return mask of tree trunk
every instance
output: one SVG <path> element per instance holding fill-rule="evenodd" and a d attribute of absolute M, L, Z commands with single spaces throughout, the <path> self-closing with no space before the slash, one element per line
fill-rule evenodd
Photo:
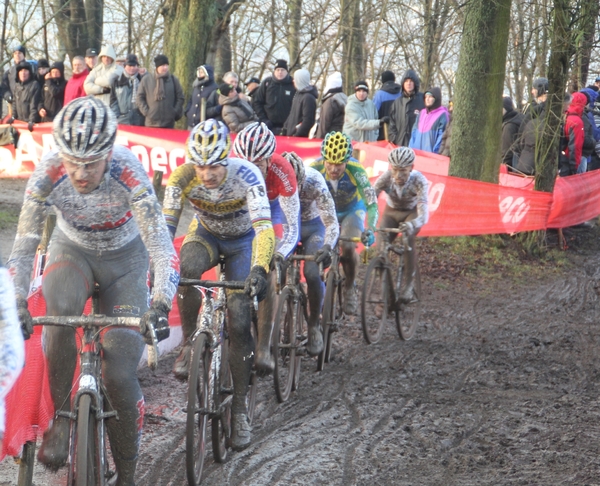
<path fill-rule="evenodd" d="M 344 90 L 348 91 L 351 86 L 356 82 L 363 79 L 365 74 L 364 37 L 361 22 L 361 9 L 360 0 L 341 0 L 341 15 L 340 28 L 342 32 L 342 43 L 343 47 L 342 66 L 342 76 L 344 84 Z"/>
<path fill-rule="evenodd" d="M 56 0 L 52 5 L 56 20 L 59 40 L 62 45 L 64 45 L 71 60 L 75 55 L 84 56 L 87 48 L 100 48 L 102 42 L 103 16 L 104 0 Z"/>
<path fill-rule="evenodd" d="M 576 91 L 580 90 L 586 86 L 589 69 L 591 52 L 594 44 L 595 25 L 600 9 L 600 2 L 597 0 L 582 0 L 581 8 L 579 12 L 579 17 L 576 22 L 576 29 L 574 37 L 576 54 L 571 76 L 571 90 Z"/>
<path fill-rule="evenodd" d="M 502 107 L 501 99 L 504 79 L 509 29 L 511 0 L 498 0 L 491 2 L 484 0 L 471 0 L 466 7 L 465 18 L 454 98 L 450 175 L 471 179 L 497 183 L 500 160 L 500 150 Z"/>
<path fill-rule="evenodd" d="M 287 0 L 286 2 L 289 13 L 288 36 L 287 42 L 288 46 L 290 73 L 296 69 L 301 67 L 300 54 L 300 36 L 302 12 L 302 0 Z"/>

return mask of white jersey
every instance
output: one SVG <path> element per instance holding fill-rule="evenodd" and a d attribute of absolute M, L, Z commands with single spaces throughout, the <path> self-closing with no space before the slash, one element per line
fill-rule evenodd
<path fill-rule="evenodd" d="M 315 169 L 311 167 L 305 166 L 305 178 L 300 188 L 301 221 L 306 222 L 314 219 L 320 217 L 325 227 L 325 235 L 324 244 L 328 244 L 333 248 L 339 237 L 339 225 L 333 198 L 322 175 Z"/>

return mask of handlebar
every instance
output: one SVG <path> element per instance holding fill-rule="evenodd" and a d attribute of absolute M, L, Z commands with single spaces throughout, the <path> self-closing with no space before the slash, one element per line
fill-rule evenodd
<path fill-rule="evenodd" d="M 241 281 L 220 281 L 222 280 L 214 281 L 210 280 L 194 279 L 180 278 L 179 285 L 184 286 L 197 286 L 209 288 L 222 288 L 230 290 L 245 290 L 245 282 Z M 253 298 L 253 303 L 255 310 L 258 310 L 258 301 L 256 295 Z"/>
<path fill-rule="evenodd" d="M 340 241 L 357 243 L 361 242 L 361 238 L 359 237 L 349 237 L 341 236 L 337 239 Z"/>

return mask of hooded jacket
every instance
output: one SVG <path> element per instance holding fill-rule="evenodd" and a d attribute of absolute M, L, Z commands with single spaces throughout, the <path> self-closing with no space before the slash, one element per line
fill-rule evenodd
<path fill-rule="evenodd" d="M 433 95 L 435 100 L 433 106 L 423 108 L 419 113 L 412 130 L 409 147 L 439 154 L 444 132 L 448 124 L 449 116 L 447 108 L 441 105 L 442 98 L 440 88 L 434 87 L 427 90 Z"/>
<path fill-rule="evenodd" d="M 512 108 L 507 110 L 502 119 L 502 132 L 501 145 L 502 163 L 513 167 L 513 158 L 516 153 L 518 157 L 518 150 L 516 146 L 518 138 L 519 129 L 525 116 Z"/>
<path fill-rule="evenodd" d="M 77 98 L 86 96 L 84 88 L 84 84 L 87 77 L 90 71 L 86 67 L 83 72 L 77 74 L 73 74 L 71 78 L 67 81 L 65 89 L 64 100 L 64 105 L 66 105 L 72 100 Z"/>
<path fill-rule="evenodd" d="M 594 118 L 592 111 L 595 107 L 595 102 L 597 101 L 599 94 L 598 92 L 588 87 L 581 89 L 580 92 L 587 94 L 590 100 L 588 105 L 589 109 L 584 115 L 589 119 L 592 128 L 594 139 L 599 142 L 600 139 L 600 127 L 598 127 Z"/>
<path fill-rule="evenodd" d="M 345 110 L 348 100 L 347 95 L 342 90 L 341 86 L 329 90 L 322 99 L 322 103 L 318 128 L 316 134 L 316 138 L 323 139 L 328 132 L 335 131 L 342 131 L 344 123 Z"/>
<path fill-rule="evenodd" d="M 64 77 L 64 64 L 61 62 L 56 62 L 52 64 L 51 69 L 58 69 L 62 75 L 58 78 L 51 78 L 45 79 L 41 98 L 41 102 L 38 108 L 38 111 L 43 108 L 46 110 L 46 116 L 41 119 L 42 122 L 51 122 L 62 108 L 64 104 L 64 96 L 66 85 L 66 81 Z"/>
<path fill-rule="evenodd" d="M 39 121 L 38 108 L 40 101 L 40 87 L 34 76 L 31 66 L 27 61 L 22 61 L 16 68 L 16 81 L 13 94 L 12 111 L 12 115 L 15 119 L 30 123 L 35 123 Z M 30 76 L 28 80 L 24 82 L 19 81 L 19 70 L 26 69 L 30 72 Z"/>
<path fill-rule="evenodd" d="M 376 141 L 378 136 L 379 122 L 378 113 L 373 101 L 367 98 L 363 101 L 358 100 L 355 94 L 348 98 L 348 102 L 346 106 L 345 113 L 343 132 L 349 136 L 352 140 L 361 142 L 370 141 Z"/>
<path fill-rule="evenodd" d="M 216 91 L 218 87 L 214 79 L 214 68 L 210 65 L 204 65 L 197 68 L 204 68 L 206 75 L 203 79 L 196 78 L 193 83 L 192 88 L 192 94 L 185 110 L 185 114 L 187 118 L 188 129 L 191 129 L 201 121 L 201 117 L 202 99 L 206 99 L 208 103 L 209 96 Z M 206 111 L 206 118 L 214 118 L 214 113 L 209 113 L 209 108 L 207 102 Z"/>
<path fill-rule="evenodd" d="M 223 120 L 227 125 L 231 133 L 238 133 L 244 128 L 250 124 L 258 121 L 258 118 L 247 101 L 241 99 L 236 91 L 236 95 L 232 98 L 223 95 L 219 95 L 219 104 L 223 107 L 221 115 Z"/>
<path fill-rule="evenodd" d="M 582 118 L 587 99 L 583 93 L 578 92 L 573 94 L 571 103 L 567 110 L 564 124 L 563 141 L 561 141 L 561 148 L 562 150 L 560 164 L 560 176 L 575 174 L 580 165 L 585 135 L 584 134 L 584 126 Z"/>
<path fill-rule="evenodd" d="M 260 121 L 264 123 L 277 134 L 279 133 L 290 113 L 294 96 L 296 92 L 291 76 L 288 74 L 284 79 L 278 80 L 273 77 L 269 77 L 263 80 L 259 88 L 253 97 L 252 106 Z"/>
<path fill-rule="evenodd" d="M 393 101 L 389 116 L 390 116 L 389 138 L 391 142 L 399 146 L 407 146 L 409 143 L 413 126 L 420 111 L 425 107 L 423 93 L 419 92 L 420 84 L 420 80 L 415 71 L 409 68 L 404 74 L 401 79 L 400 86 L 404 86 L 404 82 L 408 79 L 412 79 L 415 85 L 413 94 L 408 94 L 403 91 L 401 95 Z"/>
<path fill-rule="evenodd" d="M 316 112 L 316 107 L 318 92 L 315 86 L 310 85 L 296 92 L 294 97 L 289 115 L 284 125 L 286 136 L 308 137 L 309 133 L 315 122 Z"/>
<path fill-rule="evenodd" d="M 137 79 L 137 87 L 138 91 L 143 77 L 138 72 L 135 76 L 129 77 L 124 71 L 122 75 L 115 79 L 111 87 L 110 100 L 110 106 L 112 110 L 117 118 L 119 124 L 138 126 L 144 126 L 145 122 L 144 116 L 141 113 L 134 98 L 134 87 L 135 79 Z M 137 99 L 137 91 L 135 95 Z"/>
<path fill-rule="evenodd" d="M 380 90 L 376 91 L 374 96 L 373 101 L 378 111 L 379 117 L 380 119 L 390 115 L 392 104 L 402 93 L 402 87 L 394 81 L 387 81 L 382 86 Z M 384 140 L 384 130 L 382 126 L 380 129 L 378 140 Z"/>
<path fill-rule="evenodd" d="M 116 55 L 113 47 L 109 45 L 102 48 L 99 54 L 100 61 L 88 75 L 84 83 L 84 90 L 87 95 L 93 95 L 110 107 L 110 91 L 105 93 L 106 89 L 110 90 L 114 80 L 123 75 L 123 67 L 115 63 Z M 101 59 L 105 56 L 114 60 L 109 66 L 105 66 Z"/>

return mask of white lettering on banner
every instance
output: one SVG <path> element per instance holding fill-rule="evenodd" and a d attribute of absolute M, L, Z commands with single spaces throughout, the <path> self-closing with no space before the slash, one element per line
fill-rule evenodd
<path fill-rule="evenodd" d="M 175 148 L 169 152 L 169 164 L 171 171 L 174 171 L 178 166 L 177 160 L 180 158 L 185 158 L 185 150 L 182 148 Z"/>
<path fill-rule="evenodd" d="M 502 221 L 504 223 L 518 223 L 525 217 L 531 206 L 527 202 L 524 197 L 519 197 L 515 199 L 511 196 L 508 196 L 501 201 L 499 205 L 499 211 L 503 214 Z"/>
<path fill-rule="evenodd" d="M 0 146 L 0 172 L 5 172 L 9 175 L 17 175 L 19 172 L 20 165 L 15 164 L 13 158 L 13 154 L 10 150 Z"/>
<path fill-rule="evenodd" d="M 375 159 L 373 163 L 373 169 L 372 176 L 377 176 L 387 171 L 389 167 L 389 163 L 390 162 L 381 160 Z"/>
<path fill-rule="evenodd" d="M 153 147 L 150 152 L 150 156 L 151 166 L 153 171 L 161 171 L 166 172 L 166 168 L 168 161 L 166 150 L 162 147 Z"/>
<path fill-rule="evenodd" d="M 142 145 L 134 145 L 130 147 L 128 138 L 122 135 L 118 135 L 115 143 L 129 148 L 133 152 L 143 165 L 145 171 L 149 173 L 151 168 L 153 172 L 156 171 L 162 171 L 168 174 L 173 171 L 178 167 L 178 159 L 185 159 L 185 150 L 182 148 L 175 148 L 169 151 L 163 147 L 157 146 L 150 149 Z"/>
<path fill-rule="evenodd" d="M 15 159 L 18 166 L 22 165 L 24 161 L 25 162 L 31 162 L 37 166 L 39 159 L 37 153 L 37 147 L 35 142 L 30 132 L 21 130 L 19 139 L 15 153 Z"/>
<path fill-rule="evenodd" d="M 445 184 L 440 182 L 433 184 L 429 180 L 428 203 L 428 207 L 430 213 L 434 212 L 439 206 L 441 204 L 442 196 L 444 192 L 445 188 Z"/>

